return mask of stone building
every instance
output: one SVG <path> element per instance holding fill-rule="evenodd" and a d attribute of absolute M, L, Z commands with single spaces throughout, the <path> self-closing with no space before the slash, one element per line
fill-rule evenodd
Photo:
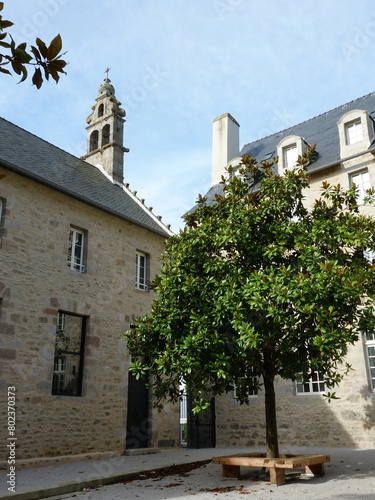
<path fill-rule="evenodd" d="M 334 185 L 339 183 L 346 188 L 355 183 L 360 190 L 360 210 L 364 213 L 375 215 L 375 207 L 367 205 L 363 201 L 365 189 L 375 185 L 375 92 L 297 125 L 246 145 L 240 151 L 239 140 L 239 123 L 229 114 L 220 115 L 213 123 L 212 182 L 207 198 L 213 201 L 215 193 L 221 192 L 220 179 L 228 165 L 238 166 L 242 154 L 250 155 L 261 161 L 278 157 L 278 174 L 295 165 L 298 155 L 306 150 L 306 146 L 317 144 L 317 157 L 309 168 L 310 188 L 306 192 L 306 202 L 310 205 L 320 192 L 322 181 L 326 180 Z M 329 402 L 321 395 L 324 391 L 324 378 L 317 374 L 305 384 L 278 379 L 276 383 L 279 436 L 281 447 L 285 450 L 289 446 L 332 446 L 373 448 L 375 444 L 375 333 L 362 337 L 358 343 L 349 349 L 347 359 L 354 369 L 335 390 L 340 399 Z M 260 392 L 251 396 L 249 406 L 239 404 L 233 392 L 216 399 L 216 425 L 213 429 L 217 446 L 265 446 L 265 436 L 264 396 Z"/>
<path fill-rule="evenodd" d="M 16 456 L 18 466 L 65 459 L 95 458 L 123 454 L 127 448 L 179 447 L 179 407 L 167 405 L 161 414 L 153 410 L 147 388 L 129 374 L 129 356 L 121 334 L 130 327 L 134 317 L 148 313 L 153 296 L 148 284 L 158 270 L 165 240 L 173 233 L 123 182 L 123 132 L 125 111 L 121 107 L 108 77 L 100 87 L 98 96 L 87 121 L 87 153 L 83 159 L 77 158 L 3 119 L 0 119 L 0 331 L 1 442 L 5 443 L 10 434 L 5 425 L 7 391 L 14 393 L 16 418 L 14 435 L 17 439 Z M 2 446 L 0 461 L 7 461 L 7 449 Z"/>

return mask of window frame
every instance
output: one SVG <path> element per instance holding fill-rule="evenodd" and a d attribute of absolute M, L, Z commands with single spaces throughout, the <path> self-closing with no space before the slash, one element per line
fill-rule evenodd
<path fill-rule="evenodd" d="M 350 173 L 349 176 L 349 180 L 350 186 L 356 185 L 356 186 L 359 190 L 359 196 L 357 201 L 359 205 L 361 205 L 365 204 L 364 198 L 366 197 L 366 190 L 370 188 L 371 188 L 371 184 L 370 173 L 368 169 L 361 169 L 363 170 L 358 170 Z M 364 187 L 364 184 L 361 177 L 361 184 L 358 183 L 353 180 L 354 177 L 362 176 L 363 174 L 367 174 L 368 176 L 368 182 L 369 186 L 368 188 Z"/>
<path fill-rule="evenodd" d="M 283 158 L 283 168 L 287 170 L 292 169 L 296 166 L 298 159 L 298 150 L 297 145 L 298 144 L 294 143 L 287 146 L 284 146 L 282 150 Z M 291 150 L 292 151 L 294 152 L 290 155 Z"/>
<path fill-rule="evenodd" d="M 369 385 L 371 392 L 375 392 L 375 332 L 370 334 L 365 334 L 364 337 L 365 346 L 366 362 L 369 380 Z M 369 353 L 371 349 L 371 354 Z M 369 339 L 369 335 L 371 338 Z M 373 360 L 373 362 L 370 361 Z"/>
<path fill-rule="evenodd" d="M 148 279 L 149 274 L 148 270 L 149 264 L 149 255 L 146 253 L 138 250 L 136 251 L 135 274 L 135 289 L 146 292 L 149 290 Z M 144 264 L 142 265 L 139 261 L 140 259 L 144 259 Z"/>
<path fill-rule="evenodd" d="M 345 139 L 347 146 L 349 146 L 363 142 L 364 136 L 364 129 L 361 117 L 352 120 L 344 123 Z"/>
<path fill-rule="evenodd" d="M 64 311 L 58 311 L 54 356 L 53 361 L 53 370 L 51 394 L 55 396 L 62 396 L 81 397 L 82 395 L 85 344 L 87 329 L 87 317 L 82 315 Z M 69 333 L 65 331 L 69 326 L 66 321 L 66 316 L 69 316 L 81 319 L 81 328 L 79 340 L 79 350 L 68 351 Z M 73 379 L 72 390 L 69 392 L 61 386 L 65 380 L 65 373 L 68 368 L 67 358 L 70 357 L 78 356 L 78 362 L 72 365 L 71 381 Z M 66 342 L 65 349 L 58 342 Z M 61 339 L 59 337 L 59 332 L 63 332 Z M 77 389 L 73 390 L 74 386 Z"/>
<path fill-rule="evenodd" d="M 68 252 L 67 267 L 71 270 L 82 274 L 86 272 L 86 243 L 87 235 L 86 231 L 77 228 L 73 226 L 70 226 L 69 233 L 69 243 Z M 80 246 L 79 257 L 79 262 L 74 261 L 77 257 L 76 253 L 76 249 L 79 248 L 78 242 L 76 240 L 76 235 L 81 235 L 82 238 Z M 72 260 L 72 255 L 74 257 Z"/>
<path fill-rule="evenodd" d="M 318 372 L 313 372 L 309 379 L 305 381 L 301 378 L 295 380 L 296 395 L 300 396 L 309 395 L 319 395 L 324 394 L 326 389 L 325 387 L 325 383 L 323 375 Z M 316 384 L 320 390 L 316 391 L 313 390 Z M 323 384 L 323 389 L 322 391 L 321 384 Z M 300 387 L 303 390 L 299 390 Z"/>

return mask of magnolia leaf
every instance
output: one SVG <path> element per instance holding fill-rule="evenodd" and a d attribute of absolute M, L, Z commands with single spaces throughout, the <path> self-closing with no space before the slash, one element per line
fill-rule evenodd
<path fill-rule="evenodd" d="M 10 60 L 14 72 L 19 75 L 23 72 L 22 66 L 23 66 L 21 62 L 17 60 L 13 59 Z"/>
<path fill-rule="evenodd" d="M 12 26 L 13 26 L 14 23 L 10 21 L 5 20 L 1 20 L 0 18 L 0 29 L 1 31 L 6 28 L 8 28 Z"/>
<path fill-rule="evenodd" d="M 37 68 L 34 73 L 32 80 L 33 85 L 35 85 L 38 89 L 42 86 L 43 80 L 41 72 L 42 71 L 38 68 Z"/>
<path fill-rule="evenodd" d="M 31 50 L 34 56 L 34 57 L 38 63 L 39 63 L 41 59 L 41 55 L 39 51 L 35 46 L 31 46 Z"/>
<path fill-rule="evenodd" d="M 31 61 L 32 57 L 25 51 L 23 47 L 19 46 L 18 46 L 16 50 L 17 50 L 21 57 L 23 63 L 27 64 Z M 26 47 L 26 44 L 22 44 L 25 45 Z"/>
<path fill-rule="evenodd" d="M 48 67 L 48 71 L 49 73 L 55 81 L 56 83 L 58 82 L 60 77 L 57 72 L 57 71 L 52 68 L 51 68 L 50 64 Z"/>
<path fill-rule="evenodd" d="M 56 58 L 57 56 L 60 52 L 62 48 L 62 40 L 60 34 L 58 34 L 51 42 L 47 50 L 47 52 L 46 59 L 50 61 Z"/>
<path fill-rule="evenodd" d="M 28 75 L 28 73 L 26 67 L 22 65 L 21 67 L 22 75 L 23 75 L 21 79 L 18 83 L 21 83 L 26 80 L 26 79 Z"/>
<path fill-rule="evenodd" d="M 48 50 L 46 44 L 40 38 L 36 38 L 36 42 L 38 47 L 41 54 L 44 59 L 47 59 L 47 54 Z"/>

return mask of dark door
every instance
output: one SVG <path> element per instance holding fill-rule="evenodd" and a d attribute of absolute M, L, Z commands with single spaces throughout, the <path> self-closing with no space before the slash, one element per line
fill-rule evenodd
<path fill-rule="evenodd" d="M 210 448 L 216 446 L 215 410 L 215 398 L 210 398 L 210 405 L 208 409 L 200 412 L 198 414 L 194 415 L 192 411 L 194 396 L 190 393 L 188 393 L 187 400 L 187 424 L 188 428 L 187 437 L 187 448 Z"/>
<path fill-rule="evenodd" d="M 146 386 L 146 381 L 143 379 L 138 379 L 129 371 L 127 416 L 127 423 L 126 446 L 127 449 L 141 448 L 147 448 L 149 445 L 149 436 L 151 427 L 149 420 L 149 392 Z"/>

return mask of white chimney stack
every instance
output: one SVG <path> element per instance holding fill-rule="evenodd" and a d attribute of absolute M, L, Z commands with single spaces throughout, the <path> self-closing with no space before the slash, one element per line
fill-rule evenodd
<path fill-rule="evenodd" d="M 239 124 L 228 112 L 216 118 L 213 122 L 212 155 L 212 185 L 219 184 L 221 177 L 225 172 L 225 168 L 231 160 L 239 156 Z"/>

